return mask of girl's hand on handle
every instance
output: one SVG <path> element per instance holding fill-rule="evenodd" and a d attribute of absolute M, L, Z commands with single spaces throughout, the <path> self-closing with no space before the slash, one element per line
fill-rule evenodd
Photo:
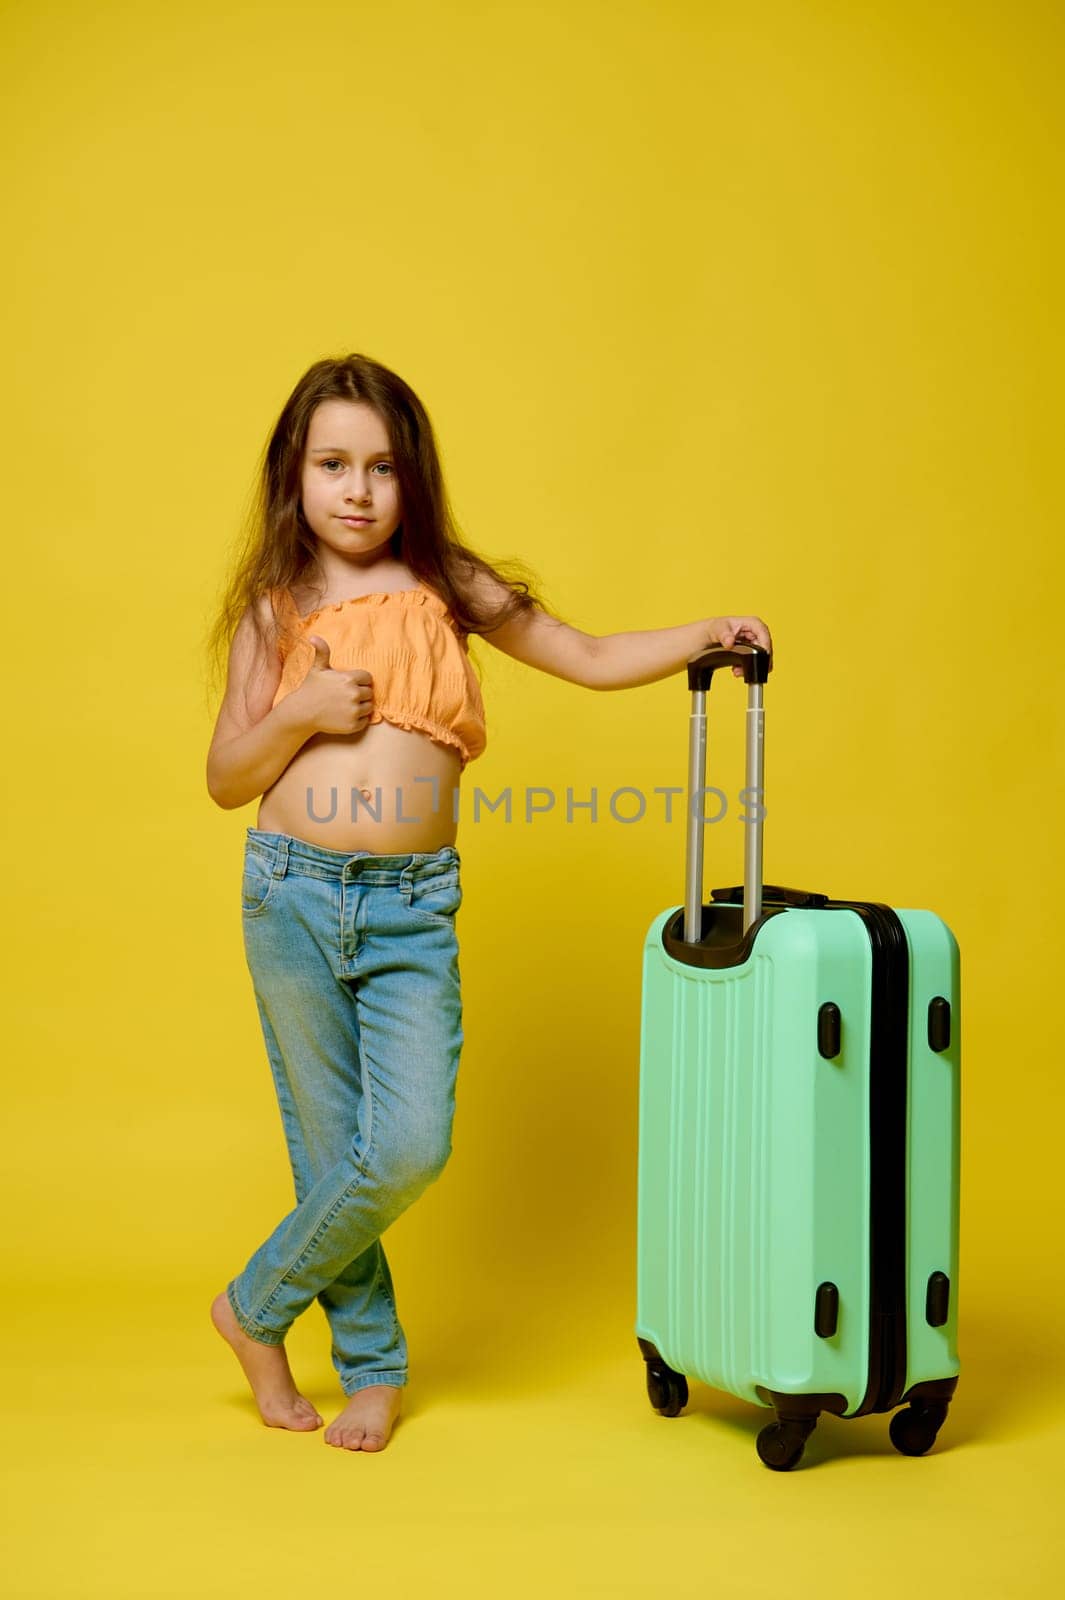
<path fill-rule="evenodd" d="M 772 639 L 768 628 L 763 620 L 755 616 L 725 616 L 711 619 L 709 626 L 710 630 L 709 647 L 720 645 L 727 648 L 737 642 L 757 644 L 770 653 L 769 670 L 772 670 Z M 743 677 L 743 667 L 733 666 L 733 676 Z"/>
<path fill-rule="evenodd" d="M 373 709 L 373 678 L 367 670 L 357 668 L 346 670 L 335 669 L 330 666 L 330 648 L 327 641 L 319 636 L 312 634 L 307 636 L 315 652 L 315 659 L 300 687 L 293 694 L 293 699 L 298 695 L 309 721 L 316 731 L 337 734 L 351 734 L 360 732 L 368 725 Z"/>

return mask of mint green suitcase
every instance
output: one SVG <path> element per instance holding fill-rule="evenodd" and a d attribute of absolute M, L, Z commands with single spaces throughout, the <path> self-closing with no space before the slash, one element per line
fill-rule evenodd
<path fill-rule="evenodd" d="M 687 1376 L 776 1411 L 756 1439 L 759 1458 L 777 1471 L 795 1467 L 822 1410 L 844 1417 L 891 1411 L 890 1439 L 903 1454 L 921 1455 L 933 1445 L 957 1383 L 960 1013 L 959 948 L 950 930 L 936 914 L 762 885 L 764 686 L 769 654 L 755 645 L 710 649 L 688 665 L 692 696 L 685 904 L 657 915 L 645 937 L 641 1009 L 636 1330 L 652 1405 L 661 1415 L 676 1417 L 688 1400 Z M 713 890 L 710 904 L 702 904 L 703 803 L 706 761 L 706 699 L 715 669 L 742 664 L 748 697 L 744 887 Z"/>

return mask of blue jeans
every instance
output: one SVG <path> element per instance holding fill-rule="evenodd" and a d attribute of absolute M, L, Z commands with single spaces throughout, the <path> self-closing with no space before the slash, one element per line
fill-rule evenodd
<path fill-rule="evenodd" d="M 225 1289 L 236 1318 L 249 1337 L 279 1346 L 296 1317 L 317 1298 L 332 1326 L 332 1360 L 346 1394 L 374 1384 L 407 1383 L 407 1349 L 380 1235 L 441 1172 L 450 1154 L 456 1078 L 463 1037 L 455 915 L 461 903 L 460 857 L 452 844 L 431 853 L 382 854 L 331 850 L 292 836 L 248 828 L 245 843 L 242 907 L 245 948 L 287 1143 L 297 1203 Z"/>

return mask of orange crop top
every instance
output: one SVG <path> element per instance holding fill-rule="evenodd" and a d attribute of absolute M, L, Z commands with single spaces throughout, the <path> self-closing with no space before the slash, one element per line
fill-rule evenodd
<path fill-rule="evenodd" d="M 338 669 L 365 668 L 373 676 L 373 708 L 370 723 L 385 721 L 401 728 L 419 730 L 460 752 L 462 768 L 487 748 L 485 713 L 480 687 L 468 654 L 468 646 L 444 599 L 421 582 L 417 589 L 366 594 L 313 611 L 301 619 L 289 589 L 274 592 L 275 611 L 298 636 L 287 650 L 284 635 L 278 645 L 283 671 L 272 705 L 300 686 L 314 661 L 314 648 L 305 635 L 314 632 L 330 645 L 330 665 Z"/>

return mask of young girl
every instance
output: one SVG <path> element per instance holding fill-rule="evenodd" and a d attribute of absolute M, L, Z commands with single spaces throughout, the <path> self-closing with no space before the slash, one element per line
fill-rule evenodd
<path fill-rule="evenodd" d="M 431 423 L 423 405 L 401 377 L 364 355 L 315 362 L 288 397 L 267 446 L 251 531 L 211 637 L 216 665 L 228 656 L 227 683 L 206 765 L 209 795 L 226 810 L 263 797 L 245 840 L 242 904 L 245 949 L 285 1134 L 298 1201 L 211 1304 L 212 1322 L 237 1354 L 266 1425 L 312 1431 L 324 1420 L 295 1386 L 283 1344 L 292 1322 L 316 1299 L 331 1325 L 333 1362 L 349 1402 L 323 1434 L 327 1443 L 352 1450 L 380 1451 L 388 1442 L 408 1373 L 408 1353 L 381 1235 L 441 1172 L 450 1154 L 456 1078 L 463 1038 L 456 918 L 462 899 L 456 816 L 460 774 L 486 747 L 485 711 L 466 642 L 472 633 L 528 665 L 589 689 L 625 688 L 661 680 L 711 645 L 746 638 L 771 651 L 770 631 L 757 616 L 714 617 L 671 628 L 595 637 L 551 615 L 524 580 L 507 577 L 460 541 L 450 512 Z"/>

